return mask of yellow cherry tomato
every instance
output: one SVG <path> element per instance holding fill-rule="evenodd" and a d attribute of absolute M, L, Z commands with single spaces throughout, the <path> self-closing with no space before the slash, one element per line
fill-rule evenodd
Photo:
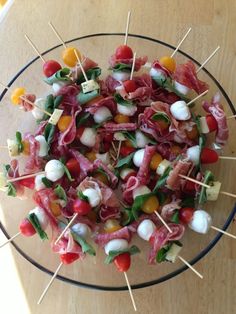
<path fill-rule="evenodd" d="M 62 116 L 59 120 L 57 125 L 60 131 L 62 132 L 66 131 L 70 124 L 72 120 L 72 117 L 68 115 L 63 115 L 65 116 Z"/>
<path fill-rule="evenodd" d="M 171 72 L 174 72 L 176 68 L 176 64 L 175 59 L 169 56 L 164 56 L 159 60 L 161 65 Z"/>
<path fill-rule="evenodd" d="M 150 167 L 152 171 L 153 170 L 155 171 L 163 159 L 161 155 L 157 153 L 155 153 L 152 158 L 150 163 Z"/>
<path fill-rule="evenodd" d="M 57 217 L 61 215 L 61 206 L 56 202 L 52 202 L 50 203 L 50 207 L 52 214 L 56 217 Z"/>
<path fill-rule="evenodd" d="M 22 141 L 23 147 L 23 152 L 21 152 L 25 155 L 30 155 L 30 145 L 29 141 L 22 140 L 24 141 Z"/>
<path fill-rule="evenodd" d="M 158 198 L 154 195 L 155 196 L 150 196 L 144 203 L 142 207 L 142 211 L 146 213 L 147 214 L 151 214 L 156 211 L 158 211 L 159 207 L 159 203 Z"/>
<path fill-rule="evenodd" d="M 79 51 L 74 47 L 67 47 L 62 53 L 62 57 L 63 61 L 66 65 L 70 67 L 74 67 L 78 62 L 77 58 L 74 51 L 75 49 L 80 60 L 81 60 L 81 55 Z"/>
<path fill-rule="evenodd" d="M 119 124 L 122 123 L 128 123 L 130 120 L 128 116 L 122 114 L 118 114 L 114 117 L 114 121 Z"/>
<path fill-rule="evenodd" d="M 93 177 L 98 180 L 107 185 L 109 185 L 109 181 L 106 175 L 102 173 L 98 172 L 94 174 Z"/>
<path fill-rule="evenodd" d="M 14 89 L 14 90 L 11 95 L 11 100 L 14 105 L 18 105 L 20 102 L 20 97 L 24 95 L 26 91 L 24 88 L 21 87 L 19 88 Z"/>
<path fill-rule="evenodd" d="M 193 126 L 191 131 L 187 131 L 187 129 L 185 132 L 188 138 L 188 139 L 193 140 L 197 138 L 199 134 L 198 131 L 197 126 L 195 125 Z"/>
<path fill-rule="evenodd" d="M 173 154 L 177 155 L 181 154 L 182 150 L 182 148 L 181 147 L 177 145 L 173 145 L 170 150 Z"/>
<path fill-rule="evenodd" d="M 120 226 L 118 221 L 114 219 L 108 219 L 105 224 L 104 227 L 104 231 L 107 233 L 111 233 L 121 229 L 123 227 L 121 226 Z"/>
<path fill-rule="evenodd" d="M 86 158 L 90 160 L 92 162 L 96 160 L 96 153 L 93 151 L 89 151 L 91 152 L 88 152 L 85 154 Z"/>

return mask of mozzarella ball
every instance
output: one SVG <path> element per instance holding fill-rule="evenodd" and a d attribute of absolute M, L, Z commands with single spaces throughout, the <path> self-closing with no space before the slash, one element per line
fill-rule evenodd
<path fill-rule="evenodd" d="M 102 161 L 105 165 L 109 165 L 110 163 L 110 157 L 108 152 L 105 153 L 101 154 L 98 154 L 97 152 L 96 157 L 96 158 Z"/>
<path fill-rule="evenodd" d="M 76 233 L 78 235 L 83 238 L 85 238 L 89 235 L 90 231 L 90 229 L 86 224 L 82 223 L 78 223 L 74 225 L 73 225 L 71 229 L 72 229 L 72 231 Z"/>
<path fill-rule="evenodd" d="M 127 105 L 129 106 L 123 105 L 122 105 L 118 103 L 117 106 L 117 111 L 121 114 L 128 116 L 133 116 L 137 110 L 137 106 L 133 105 Z"/>
<path fill-rule="evenodd" d="M 189 109 L 185 101 L 177 101 L 171 105 L 170 108 L 171 113 L 174 118 L 181 121 L 185 121 L 190 119 L 191 118 L 191 114 Z"/>
<path fill-rule="evenodd" d="M 36 107 L 35 105 L 33 109 L 31 112 L 33 116 L 36 120 L 41 120 L 44 116 L 44 111 L 43 113 L 40 109 L 36 108 L 38 107 L 42 109 L 45 109 L 45 104 L 46 100 L 43 98 L 40 98 L 36 99 L 34 103 L 35 103 Z"/>
<path fill-rule="evenodd" d="M 156 229 L 156 227 L 154 223 L 150 220 L 148 219 L 144 219 L 139 225 L 137 229 L 137 234 L 138 232 L 139 237 L 147 241 L 149 241 L 150 238 L 153 233 Z"/>
<path fill-rule="evenodd" d="M 149 73 L 152 78 L 155 79 L 161 80 L 165 80 L 166 77 L 164 72 L 163 71 L 159 69 L 151 68 L 150 72 Z"/>
<path fill-rule="evenodd" d="M 126 138 L 123 134 L 122 132 L 115 132 L 114 135 L 114 139 L 120 141 L 125 141 L 126 139 Z"/>
<path fill-rule="evenodd" d="M 101 193 L 95 189 L 91 188 L 90 188 L 83 190 L 83 194 L 88 197 L 89 203 L 92 206 L 90 207 L 95 207 L 99 205 L 101 201 Z"/>
<path fill-rule="evenodd" d="M 188 91 L 189 93 L 189 88 L 186 86 L 181 84 L 176 81 L 174 81 L 174 86 L 177 91 L 184 95 L 187 95 Z"/>
<path fill-rule="evenodd" d="M 29 212 L 29 214 L 34 214 L 36 215 L 42 229 L 44 230 L 46 229 L 49 222 L 48 218 L 43 208 L 42 208 L 38 206 L 36 207 Z"/>
<path fill-rule="evenodd" d="M 202 210 L 196 210 L 193 215 L 193 217 L 190 223 L 188 224 L 189 228 L 196 232 L 204 234 L 206 234 L 209 230 L 212 224 L 212 219 L 211 217 L 206 211 Z"/>
<path fill-rule="evenodd" d="M 147 186 L 143 185 L 140 186 L 133 190 L 133 199 L 134 199 L 138 196 L 147 194 L 151 193 L 151 191 Z"/>
<path fill-rule="evenodd" d="M 46 177 L 45 176 L 44 174 L 40 174 L 36 176 L 35 179 L 35 187 L 36 191 L 38 191 L 42 189 L 46 188 L 46 187 L 42 181 L 42 178 Z"/>
<path fill-rule="evenodd" d="M 199 145 L 197 145 L 195 146 L 189 147 L 186 152 L 188 159 L 194 163 L 196 165 L 200 164 L 199 163 L 200 157 L 200 149 Z"/>
<path fill-rule="evenodd" d="M 54 83 L 53 82 L 52 88 L 55 94 L 57 94 L 59 92 L 61 88 L 69 84 L 68 83 L 68 82 L 59 81 Z"/>
<path fill-rule="evenodd" d="M 112 117 L 111 111 L 106 107 L 104 106 L 102 107 L 101 107 L 95 112 L 93 117 L 95 122 L 97 123 L 101 123 L 107 120 Z"/>
<path fill-rule="evenodd" d="M 51 160 L 46 164 L 45 169 L 46 177 L 53 182 L 57 181 L 58 180 L 63 177 L 65 171 L 64 169 L 64 165 L 58 160 L 52 159 L 54 160 Z"/>
<path fill-rule="evenodd" d="M 112 75 L 113 78 L 118 81 L 125 81 L 129 79 L 130 77 L 130 73 L 121 71 L 115 71 L 117 72 L 113 72 Z"/>
<path fill-rule="evenodd" d="M 83 134 L 82 132 L 82 136 L 80 138 L 81 143 L 86 146 L 89 147 L 93 147 L 95 145 L 96 141 L 96 131 L 92 128 L 85 128 Z"/>
<path fill-rule="evenodd" d="M 137 130 L 135 133 L 136 143 L 138 148 L 142 148 L 146 146 L 149 142 L 149 138 L 143 134 L 140 130 Z"/>
<path fill-rule="evenodd" d="M 104 248 L 105 252 L 108 256 L 110 251 L 118 251 L 123 250 L 128 248 L 128 241 L 123 239 L 114 239 L 110 241 L 104 246 Z"/>
<path fill-rule="evenodd" d="M 134 163 L 136 167 L 140 167 L 142 164 L 145 152 L 145 149 L 141 149 L 137 151 L 136 151 L 133 157 L 133 163 Z"/>
<path fill-rule="evenodd" d="M 40 146 L 38 155 L 40 156 L 38 157 L 44 157 L 48 155 L 48 153 L 49 147 L 47 142 L 46 141 L 45 137 L 43 135 L 39 135 L 35 137 L 35 140 L 39 142 Z"/>

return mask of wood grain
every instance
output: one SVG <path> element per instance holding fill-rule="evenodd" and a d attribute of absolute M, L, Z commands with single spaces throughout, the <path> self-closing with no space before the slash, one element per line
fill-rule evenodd
<path fill-rule="evenodd" d="M 30 1 L 23 0 L 15 2 L 0 26 L 0 38 L 1 48 L 0 59 L 1 69 L 0 80 L 6 82 L 27 62 L 35 55 L 22 37 L 26 32 L 42 51 L 58 43 L 52 32 L 50 32 L 46 26 L 49 19 L 54 23 L 65 40 L 90 33 L 101 32 L 123 32 L 125 27 L 125 21 L 128 9 L 132 11 L 132 21 L 129 32 L 155 37 L 175 45 L 189 27 L 193 27 L 191 38 L 184 43 L 182 49 L 202 62 L 218 45 L 222 46 L 220 52 L 207 66 L 210 72 L 216 76 L 234 102 L 236 98 L 236 57 L 236 43 L 235 39 L 236 19 L 236 2 L 232 0 L 225 1 L 217 0 L 175 0 L 145 0 L 119 0 L 82 0 L 78 1 L 38 0 Z M 214 249 L 201 261 L 197 264 L 197 268 L 204 276 L 204 280 L 199 280 L 190 270 L 175 278 L 158 286 L 134 291 L 138 312 L 143 313 L 175 314 L 200 313 L 228 314 L 235 313 L 236 303 L 236 279 L 235 262 L 236 258 L 235 241 L 224 236 Z M 108 293 L 81 289 L 56 280 L 50 290 L 42 305 L 36 306 L 37 299 L 43 289 L 49 281 L 49 276 L 39 271 L 8 246 L 0 250 L 1 306 L 1 313 L 31 313 L 36 314 L 63 313 L 79 313 L 83 314 L 94 313 L 133 313 L 132 306 L 127 292 Z M 236 192 L 234 177 L 236 173 L 235 164 L 224 161 L 227 165 L 226 177 L 228 191 Z M 235 141 L 231 141 L 229 149 L 232 153 L 236 152 L 236 146 Z M 236 234 L 236 226 L 233 222 L 228 231 Z M 235 137 L 234 120 L 231 124 L 231 137 Z M 1 234 L 0 241 L 5 241 Z"/>

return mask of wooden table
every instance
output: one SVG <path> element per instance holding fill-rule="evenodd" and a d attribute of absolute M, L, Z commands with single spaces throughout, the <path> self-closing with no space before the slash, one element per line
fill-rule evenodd
<path fill-rule="evenodd" d="M 0 35 L 1 51 L 0 55 L 1 73 L 1 80 L 7 82 L 19 68 L 32 58 L 33 54 L 23 38 L 23 34 L 27 33 L 42 51 L 56 44 L 57 40 L 50 31 L 45 31 L 48 20 L 52 20 L 57 26 L 63 37 L 69 39 L 81 35 L 97 32 L 123 32 L 127 11 L 132 9 L 132 20 L 130 32 L 152 36 L 173 44 L 189 26 L 193 27 L 191 39 L 186 41 L 182 48 L 201 62 L 217 45 L 221 45 L 221 51 L 207 66 L 211 73 L 216 76 L 228 93 L 233 102 L 236 98 L 236 45 L 235 40 L 236 18 L 236 2 L 232 0 L 225 1 L 217 0 L 182 0 L 178 1 L 168 0 L 138 0 L 134 1 L 128 0 L 84 0 L 76 1 L 40 0 L 29 1 L 23 0 L 14 2 L 7 16 L 0 25 Z M 228 314 L 235 313 L 236 303 L 235 293 L 236 285 L 236 264 L 235 241 L 224 237 L 209 255 L 196 266 L 204 276 L 204 280 L 199 280 L 189 271 L 164 284 L 145 289 L 134 291 L 140 313 L 147 313 L 174 314 L 201 313 Z M 133 312 L 127 292 L 115 293 L 93 291 L 80 289 L 56 280 L 41 306 L 37 306 L 35 301 L 42 290 L 49 280 L 49 276 L 37 270 L 14 251 L 10 245 L 0 250 L 1 312 L 5 314 L 12 313 L 71 313 L 129 313 Z M 235 193 L 235 183 L 233 179 L 235 172 L 235 164 L 228 162 L 232 176 L 227 189 Z M 229 231 L 236 234 L 236 228 L 234 223 L 230 226 Z M 236 145 L 232 145 L 231 150 L 235 151 Z M 0 241 L 5 241 L 1 234 Z M 230 136 L 236 136 L 232 131 Z"/>

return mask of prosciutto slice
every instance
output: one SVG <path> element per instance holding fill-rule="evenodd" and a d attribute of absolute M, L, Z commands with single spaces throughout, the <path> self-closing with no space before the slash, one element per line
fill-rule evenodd
<path fill-rule="evenodd" d="M 31 173 L 35 171 L 37 171 L 42 168 L 42 163 L 43 159 L 38 156 L 39 152 L 40 146 L 39 142 L 35 139 L 35 136 L 29 133 L 26 133 L 24 136 L 24 140 L 29 142 L 30 148 L 30 155 L 27 159 L 25 167 L 25 172 L 27 173 Z"/>
<path fill-rule="evenodd" d="M 79 86 L 75 85 L 66 85 L 61 88 L 57 94 L 57 96 L 62 95 L 63 97 L 62 103 L 60 105 L 60 109 L 64 109 L 64 115 L 65 113 L 70 114 L 72 108 L 74 108 L 74 110 L 78 109 L 78 105 L 77 96 L 80 90 Z"/>
<path fill-rule="evenodd" d="M 106 93 L 111 94 L 113 95 L 116 91 L 116 88 L 119 86 L 121 86 L 121 83 L 114 78 L 110 75 L 108 75 L 107 78 L 106 78 L 104 83 L 106 87 Z"/>
<path fill-rule="evenodd" d="M 85 111 L 90 113 L 93 114 L 100 108 L 102 107 L 106 107 L 110 110 L 112 114 L 115 114 L 117 109 L 117 106 L 115 101 L 113 97 L 111 96 L 109 96 L 99 100 L 91 105 L 85 109 Z"/>
<path fill-rule="evenodd" d="M 113 68 L 118 64 L 122 63 L 125 64 L 130 65 L 130 69 L 131 67 L 133 62 L 133 58 L 129 59 L 117 59 L 115 54 L 110 57 L 109 62 L 110 66 Z M 144 57 L 136 57 L 135 61 L 135 65 L 134 69 L 135 71 L 139 71 L 141 67 L 142 66 L 147 62 L 148 58 L 147 56 L 142 56 Z"/>
<path fill-rule="evenodd" d="M 151 100 L 152 99 L 154 101 L 160 101 L 166 103 L 170 105 L 179 100 L 180 100 L 180 96 L 179 98 L 174 92 L 170 92 L 165 89 L 161 87 L 156 87 L 155 84 L 153 84 L 154 86 L 152 90 Z"/>
<path fill-rule="evenodd" d="M 133 191 L 138 187 L 141 185 L 137 177 L 131 176 L 130 177 L 126 183 L 122 186 L 123 192 L 123 198 L 128 204 L 132 204 L 133 200 Z"/>
<path fill-rule="evenodd" d="M 177 209 L 177 210 L 181 208 L 180 204 L 181 202 L 181 200 L 179 199 L 177 200 L 175 200 L 170 203 L 163 206 L 161 211 L 161 215 L 165 221 L 170 221 L 170 220 L 172 217 L 176 209 Z"/>
<path fill-rule="evenodd" d="M 143 161 L 141 165 L 137 174 L 137 179 L 138 179 L 140 184 L 142 185 L 146 185 L 149 181 L 150 163 L 153 156 L 156 150 L 156 147 L 154 146 L 146 146 L 145 148 Z"/>
<path fill-rule="evenodd" d="M 81 181 L 85 178 L 86 178 L 89 172 L 92 171 L 93 167 L 93 164 L 84 156 L 79 152 L 73 149 L 70 149 L 69 152 L 78 162 L 80 165 L 80 172 L 78 180 Z"/>
<path fill-rule="evenodd" d="M 148 260 L 150 264 L 154 264 L 155 262 L 156 256 L 158 251 L 170 241 L 180 240 L 183 236 L 185 229 L 184 225 L 179 224 L 169 223 L 168 225 L 172 231 L 172 233 L 171 233 L 167 230 L 165 226 L 163 226 L 158 229 L 154 231 L 149 241 L 152 247 L 150 251 Z"/>
<path fill-rule="evenodd" d="M 72 115 L 72 119 L 70 124 L 66 130 L 62 133 L 60 134 L 58 142 L 59 145 L 67 145 L 71 143 L 75 140 L 76 134 L 76 118 L 79 113 L 80 113 L 81 109 L 79 109 Z"/>
<path fill-rule="evenodd" d="M 169 188 L 174 191 L 176 191 L 180 190 L 183 185 L 182 181 L 186 179 L 182 179 L 179 175 L 187 175 L 192 165 L 192 163 L 187 161 L 181 160 L 179 160 L 174 167 L 170 172 L 166 182 L 168 187 Z"/>
<path fill-rule="evenodd" d="M 108 122 L 103 125 L 103 126 L 107 132 L 109 132 L 113 133 L 119 131 L 133 131 L 137 129 L 137 127 L 136 123 L 121 123 L 117 124 L 113 122 Z"/>
<path fill-rule="evenodd" d="M 24 99 L 20 98 L 20 103 L 21 109 L 22 107 L 25 112 L 27 112 L 33 110 L 34 106 L 28 102 L 27 101 L 27 100 L 33 103 L 35 102 L 36 98 L 37 97 L 33 94 L 26 94 L 22 97 L 24 97 Z"/>
<path fill-rule="evenodd" d="M 8 171 L 7 175 L 9 179 L 14 178 L 20 177 L 19 176 L 19 165 L 18 160 L 14 159 L 10 161 L 10 167 Z M 16 195 L 19 197 L 23 196 L 24 192 L 24 188 L 20 183 L 20 182 L 15 181 L 13 184 L 16 190 Z"/>
<path fill-rule="evenodd" d="M 157 60 L 153 61 L 153 62 L 151 67 L 162 72 L 163 72 L 164 75 L 168 77 L 172 76 L 171 75 L 170 71 L 166 68 L 162 66 L 158 60 Z"/>
<path fill-rule="evenodd" d="M 110 241 L 114 239 L 124 239 L 128 241 L 130 241 L 131 237 L 130 231 L 129 231 L 128 227 L 123 227 L 123 228 L 117 231 L 111 233 L 97 234 L 94 236 L 94 240 L 99 246 L 103 247 Z"/>
<path fill-rule="evenodd" d="M 96 170 L 99 168 L 101 168 L 107 175 L 109 179 L 110 185 L 111 183 L 111 188 L 115 188 L 118 182 L 118 179 L 113 173 L 101 160 L 97 159 L 96 159 L 93 164 L 93 169 Z"/>
<path fill-rule="evenodd" d="M 218 128 L 216 134 L 216 143 L 221 145 L 225 145 L 227 141 L 229 136 L 229 132 L 227 122 L 226 116 L 222 106 L 220 102 L 220 95 L 218 92 L 212 99 L 211 103 L 210 104 L 206 101 L 203 102 L 203 108 L 204 108 L 206 112 L 211 113 L 217 122 L 218 126 Z"/>
<path fill-rule="evenodd" d="M 198 79 L 195 66 L 193 62 L 190 60 L 183 64 L 179 64 L 176 66 L 176 70 L 173 76 L 173 79 L 177 81 L 179 83 L 186 86 L 191 89 L 196 91 L 196 93 L 200 94 L 207 90 L 209 88 L 208 84 Z"/>

